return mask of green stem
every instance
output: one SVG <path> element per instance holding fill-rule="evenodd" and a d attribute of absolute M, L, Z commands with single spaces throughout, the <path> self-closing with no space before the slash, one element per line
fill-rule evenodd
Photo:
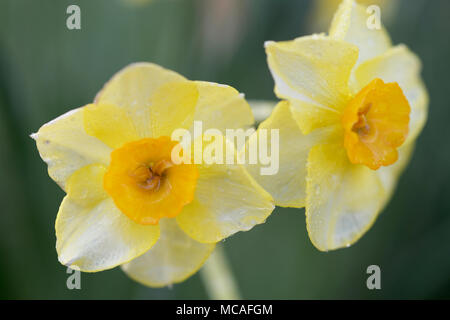
<path fill-rule="evenodd" d="M 207 292 L 211 300 L 237 300 L 241 299 L 239 291 L 228 262 L 223 247 L 218 244 L 216 248 L 201 270 L 201 276 Z"/>

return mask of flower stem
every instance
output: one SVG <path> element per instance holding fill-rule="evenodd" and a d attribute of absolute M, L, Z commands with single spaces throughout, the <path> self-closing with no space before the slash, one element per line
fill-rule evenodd
<path fill-rule="evenodd" d="M 237 300 L 241 299 L 240 294 L 224 250 L 221 245 L 217 245 L 217 246 L 201 270 L 201 276 L 207 292 L 211 300 Z"/>

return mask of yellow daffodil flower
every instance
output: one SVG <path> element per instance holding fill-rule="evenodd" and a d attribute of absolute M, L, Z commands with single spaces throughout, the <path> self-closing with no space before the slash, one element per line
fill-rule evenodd
<path fill-rule="evenodd" d="M 270 192 L 279 206 L 294 207 L 305 207 L 308 233 L 313 244 L 320 250 L 326 251 L 351 245 L 368 230 L 393 193 L 398 178 L 410 158 L 415 142 L 426 121 L 428 102 L 427 91 L 420 77 L 421 65 L 419 58 L 403 45 L 392 47 L 390 38 L 384 28 L 373 30 L 366 27 L 367 14 L 363 7 L 350 0 L 345 0 L 338 9 L 328 35 L 312 35 L 285 42 L 266 42 L 266 48 L 269 66 L 275 81 L 275 94 L 284 100 L 277 105 L 268 119 L 261 124 L 252 139 L 256 139 L 262 129 L 279 128 L 280 146 L 280 170 L 276 176 L 259 176 L 257 166 L 248 166 L 249 170 L 258 182 Z"/>
<path fill-rule="evenodd" d="M 231 87 L 208 82 L 190 81 L 178 74 L 149 63 L 137 63 L 127 67 L 115 75 L 96 96 L 94 103 L 71 111 L 42 126 L 33 136 L 42 159 L 48 164 L 49 175 L 67 194 L 61 204 L 56 221 L 57 250 L 59 261 L 65 265 L 78 267 L 81 271 L 94 272 L 120 266 L 130 277 L 148 286 L 162 286 L 184 280 L 198 270 L 210 254 L 217 242 L 237 232 L 251 229 L 254 225 L 264 222 L 274 207 L 272 197 L 255 182 L 242 165 L 232 164 L 173 164 L 170 151 L 178 143 L 170 138 L 175 129 L 191 130 L 195 121 L 202 121 L 203 128 L 216 128 L 220 130 L 250 127 L 254 122 L 250 107 L 243 96 Z"/>

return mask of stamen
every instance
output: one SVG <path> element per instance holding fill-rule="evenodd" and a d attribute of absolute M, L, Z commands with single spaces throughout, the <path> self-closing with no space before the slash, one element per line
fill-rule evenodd
<path fill-rule="evenodd" d="M 152 163 L 148 165 L 142 165 L 138 167 L 133 171 L 131 175 L 135 180 L 138 186 L 146 190 L 152 191 L 156 191 L 160 188 L 161 182 L 162 177 L 163 179 L 164 171 L 173 166 L 173 164 L 171 161 L 163 159 L 155 164 Z"/>
<path fill-rule="evenodd" d="M 144 182 L 139 184 L 141 187 L 147 190 L 153 190 L 157 191 L 159 189 L 161 182 L 161 177 L 157 175 L 154 175 L 150 177 Z"/>
<path fill-rule="evenodd" d="M 161 176 L 163 175 L 164 171 L 173 166 L 173 164 L 171 161 L 163 159 L 164 160 L 161 160 L 152 167 L 152 172 L 153 172 L 158 175 Z"/>
<path fill-rule="evenodd" d="M 145 165 L 142 165 L 138 167 L 129 175 L 132 177 L 137 181 L 142 182 L 146 181 L 152 177 L 153 175 L 151 168 Z"/>
<path fill-rule="evenodd" d="M 370 131 L 370 127 L 367 119 L 367 115 L 372 105 L 373 104 L 369 103 L 358 111 L 357 116 L 358 114 L 358 121 L 353 125 L 352 130 L 352 131 L 357 133 L 359 135 L 368 135 Z"/>

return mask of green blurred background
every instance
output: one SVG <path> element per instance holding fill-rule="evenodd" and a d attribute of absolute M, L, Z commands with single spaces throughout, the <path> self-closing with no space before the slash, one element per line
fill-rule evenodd
<path fill-rule="evenodd" d="M 248 99 L 275 99 L 272 79 L 267 68 L 263 46 L 264 40 L 288 40 L 312 31 L 313 0 L 154 0 L 146 4 L 134 5 L 122 0 L 0 0 L 0 195 L 1 203 L 0 226 L 0 299 L 170 299 L 174 298 L 201 299 L 208 298 L 198 274 L 172 288 L 150 289 L 133 282 L 119 268 L 95 274 L 81 274 L 82 290 L 66 289 L 67 269 L 58 263 L 55 248 L 54 222 L 57 210 L 64 193 L 47 175 L 46 167 L 28 135 L 50 120 L 73 108 L 89 103 L 105 82 L 117 71 L 133 61 L 150 61 L 174 70 L 191 79 L 226 83 L 245 93 Z M 450 66 L 450 0 L 398 0 L 399 6 L 387 25 L 394 43 L 405 43 L 422 58 L 424 66 L 423 75 L 431 97 L 429 120 L 420 138 L 412 161 L 400 181 L 395 196 L 372 228 L 360 241 L 350 248 L 327 253 L 317 252 L 306 235 L 304 209 L 277 209 L 265 223 L 248 232 L 236 234 L 223 243 L 244 298 L 256 299 L 443 298 L 450 298 L 450 88 L 449 84 Z M 366 288 L 366 268 L 372 264 L 380 265 L 382 274 L 382 289 L 371 291 Z M 71 4 L 80 5 L 82 30 L 66 29 L 66 8 Z"/>

